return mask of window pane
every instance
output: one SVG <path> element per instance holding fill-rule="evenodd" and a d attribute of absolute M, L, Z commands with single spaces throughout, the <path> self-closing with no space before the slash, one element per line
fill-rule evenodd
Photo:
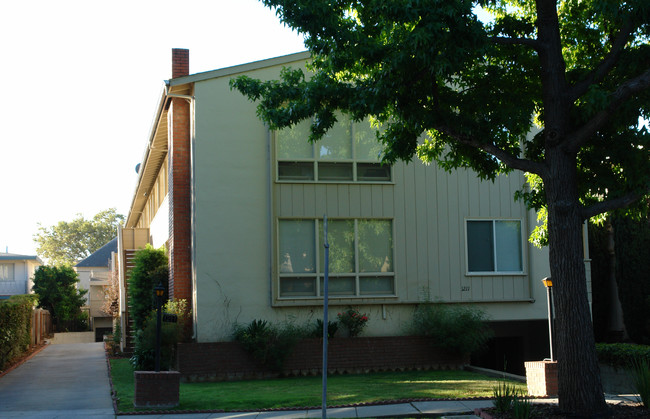
<path fill-rule="evenodd" d="M 316 277 L 286 277 L 280 279 L 280 297 L 293 296 L 316 296 Z"/>
<path fill-rule="evenodd" d="M 315 272 L 315 244 L 314 221 L 310 220 L 280 220 L 279 229 L 280 273 L 296 273 Z"/>
<path fill-rule="evenodd" d="M 14 264 L 12 263 L 7 263 L 3 264 L 0 264 L 0 280 L 5 281 L 13 281 L 14 279 Z"/>
<path fill-rule="evenodd" d="M 394 281 L 393 277 L 360 277 L 360 295 L 394 295 Z"/>
<path fill-rule="evenodd" d="M 327 132 L 323 138 L 316 143 L 318 151 L 319 158 L 323 159 L 336 160 L 352 159 L 352 144 L 350 128 L 350 121 L 348 117 L 341 115 L 337 115 L 338 120 L 331 129 Z"/>
<path fill-rule="evenodd" d="M 390 220 L 359 220 L 358 225 L 359 243 L 358 241 L 359 257 L 359 268 L 360 272 L 393 272 L 393 263 L 392 224 Z"/>
<path fill-rule="evenodd" d="M 314 162 L 300 162 L 280 161 L 278 164 L 278 180 L 314 180 Z"/>
<path fill-rule="evenodd" d="M 494 269 L 492 221 L 467 221 L 467 239 L 468 261 L 468 270 L 471 272 L 492 272 Z"/>
<path fill-rule="evenodd" d="M 352 163 L 328 163 L 318 162 L 318 179 L 322 181 L 323 180 L 353 180 Z"/>
<path fill-rule="evenodd" d="M 376 137 L 376 130 L 370 126 L 370 122 L 366 120 L 362 122 L 354 124 L 354 140 L 355 144 L 356 160 L 361 161 L 380 161 L 380 157 L 382 150 L 382 145 Z"/>
<path fill-rule="evenodd" d="M 335 295 L 339 296 L 343 295 L 350 296 L 355 296 L 355 281 L 354 277 L 331 277 L 331 275 L 328 279 L 328 291 L 329 295 Z M 321 277 L 320 280 L 321 294 L 325 293 L 324 292 L 324 277 Z"/>
<path fill-rule="evenodd" d="M 391 181 L 391 175 L 390 166 L 377 163 L 357 163 L 357 181 Z"/>
<path fill-rule="evenodd" d="M 306 120 L 292 127 L 276 131 L 277 153 L 277 159 L 296 159 L 313 158 L 313 146 L 309 141 L 310 125 L 311 121 Z"/>
<path fill-rule="evenodd" d="M 354 243 L 354 222 L 351 220 L 328 220 L 329 265 L 329 272 L 334 273 L 353 273 L 355 268 Z M 319 246 L 323 245 L 324 238 L 323 227 L 323 222 L 321 219 L 319 222 Z M 324 272 L 324 249 L 320 253 L 320 272 Z"/>
<path fill-rule="evenodd" d="M 497 272 L 519 272 L 523 270 L 522 255 L 521 230 L 521 225 L 519 221 L 495 221 L 496 248 Z"/>

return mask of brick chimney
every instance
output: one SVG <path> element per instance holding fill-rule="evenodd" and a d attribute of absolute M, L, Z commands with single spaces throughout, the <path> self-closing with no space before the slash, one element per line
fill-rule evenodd
<path fill-rule="evenodd" d="M 168 157 L 169 175 L 168 189 L 169 211 L 169 265 L 170 269 L 169 288 L 169 296 L 173 299 L 186 299 L 190 307 L 192 303 L 192 285 L 191 280 L 192 270 L 191 237 L 191 160 L 190 155 L 191 127 L 190 102 L 183 98 L 172 98 L 168 114 Z M 189 75 L 189 49 L 172 49 L 172 78 Z"/>
<path fill-rule="evenodd" d="M 172 78 L 175 78 L 184 76 L 189 75 L 189 49 L 178 49 L 174 48 L 176 49 L 172 49 Z"/>

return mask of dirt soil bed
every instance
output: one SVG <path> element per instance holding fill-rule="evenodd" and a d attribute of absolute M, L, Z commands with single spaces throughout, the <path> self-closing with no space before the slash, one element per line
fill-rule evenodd
<path fill-rule="evenodd" d="M 609 404 L 610 416 L 604 417 L 621 418 L 650 418 L 650 410 L 646 409 L 639 403 L 620 403 L 618 404 Z M 566 419 L 568 418 L 575 419 L 577 416 L 567 414 L 561 411 L 557 404 L 539 404 L 532 407 L 530 419 Z M 493 408 L 489 409 L 482 409 L 481 416 L 484 419 L 514 419 L 514 416 L 509 412 L 503 414 L 499 413 Z"/>

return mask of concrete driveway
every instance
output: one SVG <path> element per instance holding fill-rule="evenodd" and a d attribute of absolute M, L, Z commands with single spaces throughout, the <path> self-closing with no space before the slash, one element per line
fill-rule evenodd
<path fill-rule="evenodd" d="M 115 417 L 110 392 L 110 385 L 103 343 L 72 343 L 66 344 L 49 345 L 29 360 L 0 379 L 0 418 L 82 418 L 106 419 Z"/>

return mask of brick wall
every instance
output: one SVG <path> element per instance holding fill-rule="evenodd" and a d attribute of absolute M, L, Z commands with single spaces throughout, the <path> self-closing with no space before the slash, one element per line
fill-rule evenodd
<path fill-rule="evenodd" d="M 322 343 L 320 339 L 306 339 L 299 342 L 285 362 L 283 373 L 274 373 L 261 367 L 246 353 L 238 342 L 196 343 L 178 344 L 178 369 L 184 381 L 215 381 L 263 378 L 281 375 L 319 375 L 322 368 Z M 456 354 L 445 354 L 433 348 L 431 340 L 427 338 L 410 336 L 400 337 L 335 338 L 328 341 L 328 373 L 358 373 L 363 372 L 426 369 L 457 369 L 468 363 L 468 359 Z"/>
<path fill-rule="evenodd" d="M 146 407 L 169 408 L 178 406 L 179 402 L 179 392 L 180 374 L 175 371 L 162 371 L 158 372 L 150 371 L 134 371 L 134 407 Z"/>
<path fill-rule="evenodd" d="M 168 192 L 169 204 L 169 246 L 170 268 L 169 295 L 171 299 L 186 299 L 191 307 L 191 194 L 190 137 L 191 133 L 190 104 L 188 100 L 180 98 L 172 98 L 168 115 L 169 135 L 168 153 L 169 175 L 169 188 Z M 172 52 L 172 77 L 178 77 L 189 74 L 189 50 L 175 49 Z"/>
<path fill-rule="evenodd" d="M 557 361 L 535 361 L 531 362 L 525 362 L 527 384 L 528 394 L 531 396 L 538 396 L 542 397 L 551 396 L 557 396 L 558 392 L 558 384 Z"/>

